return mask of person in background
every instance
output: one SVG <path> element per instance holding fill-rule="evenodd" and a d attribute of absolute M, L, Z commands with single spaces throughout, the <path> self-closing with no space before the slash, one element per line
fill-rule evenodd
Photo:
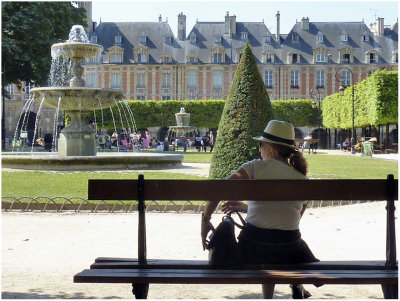
<path fill-rule="evenodd" d="M 210 131 L 210 136 L 209 134 L 210 139 L 209 143 L 210 147 L 210 152 L 212 152 L 214 147 L 215 143 L 214 135 L 212 131 Z"/>
<path fill-rule="evenodd" d="M 306 210 L 307 202 L 299 201 L 280 202 L 276 201 L 254 201 L 248 200 L 247 204 L 239 201 L 228 201 L 221 207 L 224 213 L 235 211 L 247 213 L 246 224 L 238 238 L 238 242 L 241 256 L 247 264 L 287 264 L 315 262 L 319 261 L 313 254 L 306 243 L 301 237 L 299 228 L 300 220 Z M 275 179 L 302 180 L 307 179 L 307 163 L 301 152 L 294 147 L 295 134 L 293 125 L 284 121 L 270 120 L 261 136 L 253 138 L 259 142 L 259 147 L 262 159 L 256 159 L 245 163 L 227 179 Z M 204 250 L 207 245 L 207 234 L 214 229 L 210 221 L 212 214 L 218 205 L 219 201 L 208 201 L 203 212 L 201 222 L 201 236 Z M 293 298 L 307 298 L 312 295 L 300 284 L 292 286 Z M 273 296 L 275 284 L 262 284 L 263 297 L 270 300 Z"/>

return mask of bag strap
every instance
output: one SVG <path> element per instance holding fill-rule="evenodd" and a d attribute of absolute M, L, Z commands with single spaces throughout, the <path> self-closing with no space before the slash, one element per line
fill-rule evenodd
<path fill-rule="evenodd" d="M 238 228 L 243 229 L 246 223 L 242 216 L 241 215 L 238 211 L 233 211 L 229 213 L 225 216 L 224 215 L 224 219 L 225 217 L 230 219 L 234 225 L 236 225 Z M 238 214 L 240 220 L 241 220 L 242 225 L 238 224 L 233 218 L 231 215 L 233 214 L 231 213 L 237 213 L 237 216 Z"/>

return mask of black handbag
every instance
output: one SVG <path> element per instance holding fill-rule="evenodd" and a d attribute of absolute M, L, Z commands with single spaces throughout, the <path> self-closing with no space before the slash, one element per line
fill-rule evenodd
<path fill-rule="evenodd" d="M 217 267 L 222 267 L 237 266 L 243 264 L 243 259 L 241 258 L 238 243 L 235 234 L 235 225 L 241 229 L 243 229 L 245 222 L 244 220 L 238 212 L 237 213 L 243 225 L 241 225 L 235 222 L 230 213 L 223 217 L 221 222 L 215 230 L 210 237 L 210 241 L 207 247 L 206 247 L 209 251 L 209 262 L 212 266 Z"/>

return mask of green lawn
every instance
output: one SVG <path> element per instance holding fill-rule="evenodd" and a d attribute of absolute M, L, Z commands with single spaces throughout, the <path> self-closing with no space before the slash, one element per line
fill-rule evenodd
<path fill-rule="evenodd" d="M 21 171 L 19 172 L 2 172 L 2 196 L 16 197 L 18 198 L 23 196 L 34 197 L 44 196 L 47 197 L 54 197 L 58 196 L 67 198 L 76 197 L 87 198 L 87 179 L 137 179 L 138 173 L 132 172 L 52 172 L 30 171 Z M 395 161 L 391 161 L 351 156 L 328 155 L 320 154 L 305 154 L 309 164 L 309 178 L 326 178 L 361 179 L 365 178 L 376 179 L 385 179 L 387 174 L 392 173 L 398 179 L 398 163 Z M 205 179 L 201 177 L 183 174 L 163 172 L 154 172 L 150 171 L 143 173 L 147 179 Z M 184 155 L 184 162 L 201 163 L 209 163 L 212 154 L 208 153 L 187 152 L 182 154 Z"/>

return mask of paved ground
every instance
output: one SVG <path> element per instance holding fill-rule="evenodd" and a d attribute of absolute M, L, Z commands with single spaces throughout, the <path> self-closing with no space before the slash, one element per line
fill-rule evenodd
<path fill-rule="evenodd" d="M 100 213 L 38 213 L 2 212 L 2 298 L 97 298 L 132 299 L 130 284 L 73 284 L 73 275 L 89 266 L 98 256 L 121 257 L 136 257 L 137 247 L 137 215 L 133 213 L 104 214 Z M 301 223 L 303 236 L 316 256 L 322 260 L 381 260 L 385 258 L 385 203 L 365 203 L 338 207 L 313 208 L 307 211 Z M 207 259 L 207 252 L 202 251 L 200 239 L 200 214 L 150 213 L 147 216 L 148 258 L 183 259 Z M 150 286 L 149 299 L 229 299 L 233 298 L 248 299 L 261 299 L 260 285 L 154 285 Z M 364 286 L 328 285 L 318 288 L 306 285 L 315 299 L 375 299 L 383 296 L 379 285 Z M 286 285 L 277 285 L 275 298 L 285 299 L 290 297 L 290 288 Z M 222 215 L 213 215 L 213 223 L 217 225 Z"/>

